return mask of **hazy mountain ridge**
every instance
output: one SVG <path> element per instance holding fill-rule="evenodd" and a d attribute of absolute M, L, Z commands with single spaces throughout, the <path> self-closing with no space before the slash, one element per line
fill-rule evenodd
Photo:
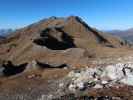
<path fill-rule="evenodd" d="M 133 28 L 129 28 L 131 29 L 123 30 L 112 30 L 106 32 L 113 34 L 111 35 L 115 35 L 118 36 L 122 38 L 133 42 Z"/>
<path fill-rule="evenodd" d="M 12 32 L 13 32 L 13 29 L 0 29 L 0 36 L 4 36 L 4 37 L 8 35 Z"/>

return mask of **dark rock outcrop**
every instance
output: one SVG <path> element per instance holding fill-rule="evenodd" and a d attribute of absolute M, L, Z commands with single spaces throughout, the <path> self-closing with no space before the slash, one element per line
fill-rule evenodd
<path fill-rule="evenodd" d="M 46 29 L 40 33 L 40 37 L 34 40 L 33 42 L 39 45 L 44 46 L 45 46 L 50 49 L 55 50 L 64 50 L 70 48 L 74 48 L 75 46 L 74 42 L 72 41 L 74 41 L 71 36 L 70 36 L 62 30 L 59 28 L 54 28 L 50 29 L 52 28 L 48 28 Z M 57 36 L 54 36 L 54 34 L 57 34 Z"/>
<path fill-rule="evenodd" d="M 40 62 L 37 62 L 37 65 L 41 68 L 63 68 L 67 67 L 67 64 L 63 64 L 56 66 L 55 66 L 48 64 Z"/>
<path fill-rule="evenodd" d="M 4 66 L 4 68 L 3 72 L 4 76 L 10 76 L 15 75 L 24 71 L 26 67 L 27 63 L 22 64 L 18 65 L 14 65 L 11 61 L 8 61 L 2 65 L 3 68 Z"/>

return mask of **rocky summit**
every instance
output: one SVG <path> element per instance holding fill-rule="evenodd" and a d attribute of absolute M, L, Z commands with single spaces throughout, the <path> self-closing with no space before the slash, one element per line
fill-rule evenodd
<path fill-rule="evenodd" d="M 133 52 L 132 45 L 126 41 L 120 38 L 116 37 L 104 32 L 98 30 L 88 25 L 80 17 L 76 16 L 71 16 L 67 17 L 53 17 L 47 18 L 23 28 L 17 30 L 5 38 L 0 39 L 0 90 L 1 88 L 0 96 L 0 100 L 133 100 Z"/>

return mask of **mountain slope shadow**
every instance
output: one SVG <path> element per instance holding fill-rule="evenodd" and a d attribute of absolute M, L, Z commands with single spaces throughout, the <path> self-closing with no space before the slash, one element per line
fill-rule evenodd
<path fill-rule="evenodd" d="M 63 64 L 56 66 L 55 66 L 48 64 L 40 62 L 37 61 L 37 66 L 38 64 L 40 68 L 63 68 L 67 67 L 67 64 Z"/>
<path fill-rule="evenodd" d="M 71 36 L 70 36 L 66 33 L 60 29 L 55 28 L 56 31 L 54 32 L 60 32 L 61 33 L 60 40 L 57 40 L 59 39 L 55 37 L 50 34 L 49 33 L 51 29 L 48 28 L 46 29 L 40 33 L 40 37 L 34 40 L 33 42 L 39 45 L 44 46 L 45 46 L 50 49 L 55 50 L 64 50 L 69 48 L 73 48 L 76 47 Z"/>
<path fill-rule="evenodd" d="M 3 64 L 2 67 L 4 67 L 4 68 L 3 72 L 4 76 L 10 76 L 15 75 L 22 72 L 26 69 L 26 65 L 29 63 L 19 64 L 21 65 L 14 65 L 11 61 L 7 61 L 9 62 Z"/>

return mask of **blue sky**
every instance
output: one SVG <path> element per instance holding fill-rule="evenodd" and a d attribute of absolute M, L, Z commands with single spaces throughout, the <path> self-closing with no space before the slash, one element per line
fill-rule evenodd
<path fill-rule="evenodd" d="M 125 29 L 133 27 L 133 0 L 0 0 L 0 28 L 18 28 L 23 27 L 27 25 L 42 19 L 45 18 L 52 16 L 56 16 L 60 17 L 64 16 L 75 15 L 82 17 L 88 24 L 92 26 L 102 30 L 119 29 Z"/>

